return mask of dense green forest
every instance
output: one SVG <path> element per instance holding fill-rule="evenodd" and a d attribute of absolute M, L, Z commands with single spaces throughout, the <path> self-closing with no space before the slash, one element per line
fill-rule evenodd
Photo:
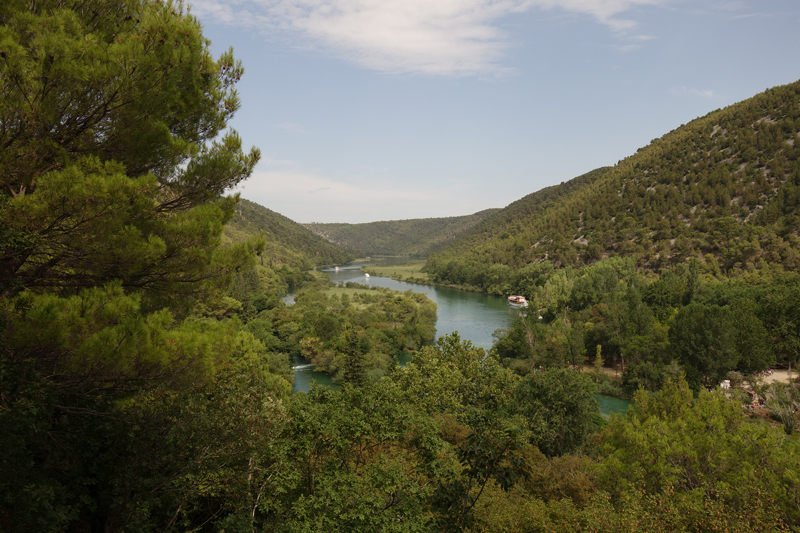
<path fill-rule="evenodd" d="M 495 352 L 505 364 L 524 375 L 541 366 L 582 366 L 588 362 L 617 368 L 621 375 L 621 384 L 603 380 L 604 391 L 617 396 L 630 396 L 640 388 L 656 392 L 668 380 L 683 372 L 692 389 L 714 388 L 733 371 L 740 376 L 757 374 L 775 366 L 795 368 L 800 360 L 800 317 L 795 304 L 800 298 L 800 274 L 785 273 L 773 278 L 751 276 L 744 279 L 718 279 L 701 275 L 699 260 L 677 266 L 658 275 L 644 275 L 636 267 L 637 257 L 609 258 L 580 270 L 567 267 L 556 271 L 551 262 L 537 263 L 536 268 L 523 269 L 526 280 L 526 292 L 532 295 L 528 313 L 507 330 L 496 332 Z"/>
<path fill-rule="evenodd" d="M 705 391 L 728 368 L 750 373 L 775 360 L 796 362 L 800 333 L 795 305 L 800 287 L 797 274 L 719 263 L 720 272 L 743 273 L 724 279 L 698 260 L 643 274 L 648 258 L 613 257 L 579 270 L 552 259 L 525 266 L 532 298 L 540 298 L 543 318 L 530 312 L 486 351 L 451 334 L 430 345 L 434 307 L 424 296 L 341 286 L 299 269 L 327 253 L 305 235 L 273 226 L 281 221 L 223 193 L 251 175 L 259 150 L 243 151 L 240 137 L 226 127 L 239 106 L 235 86 L 244 71 L 229 51 L 214 59 L 198 22 L 177 3 L 143 0 L 6 0 L 0 8 L 0 269 L 0 532 L 127 532 L 418 531 L 767 532 L 800 530 L 800 442 L 797 435 L 797 386 L 790 384 L 770 389 L 771 420 L 742 409 L 747 392 Z M 608 385 L 601 370 L 605 356 L 620 359 L 630 377 L 622 385 L 638 391 L 628 416 L 603 419 L 591 394 Z M 340 391 L 317 388 L 293 395 L 291 364 L 294 355 L 304 355 L 344 385 Z M 598 373 L 576 370 L 589 345 Z M 288 286 L 300 287 L 293 307 L 280 301 Z M 411 362 L 400 368 L 396 355 L 413 351 Z M 605 184 L 603 175 L 586 178 L 588 188 Z M 774 250 L 764 246 L 756 256 L 767 261 Z"/>
<path fill-rule="evenodd" d="M 711 113 L 658 138 L 612 168 L 598 170 L 563 184 L 539 191 L 515 203 L 485 221 L 448 248 L 429 258 L 427 268 L 434 281 L 472 286 L 492 292 L 516 291 L 513 273 L 541 261 L 550 260 L 555 267 L 586 265 L 607 257 L 638 255 L 638 266 L 656 271 L 699 257 L 703 270 L 715 274 L 736 275 L 756 269 L 773 272 L 794 271 L 800 266 L 800 246 L 797 208 L 800 188 L 800 81 L 789 85 L 773 88 L 748 100 Z"/>
<path fill-rule="evenodd" d="M 499 210 L 488 209 L 471 215 L 456 217 L 385 221 L 357 224 L 331 223 L 311 223 L 302 225 L 331 242 L 344 247 L 362 257 L 378 255 L 401 256 L 415 256 L 426 257 L 448 245 L 464 233 L 468 232 L 486 218 Z"/>
<path fill-rule="evenodd" d="M 246 199 L 240 199 L 232 218 L 225 227 L 223 235 L 223 243 L 238 243 L 254 236 L 263 235 L 266 241 L 262 255 L 269 265 L 278 267 L 283 266 L 307 271 L 315 266 L 347 263 L 355 258 L 352 254 L 314 234 L 299 224 L 277 213 Z"/>

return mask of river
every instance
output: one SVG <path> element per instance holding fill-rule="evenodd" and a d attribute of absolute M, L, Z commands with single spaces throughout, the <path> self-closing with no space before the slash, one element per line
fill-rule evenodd
<path fill-rule="evenodd" d="M 383 287 L 399 291 L 411 291 L 426 294 L 430 300 L 437 304 L 436 338 L 457 331 L 462 339 L 471 341 L 475 345 L 489 350 L 494 342 L 492 335 L 497 329 L 509 328 L 520 309 L 509 306 L 506 298 L 448 288 L 442 288 L 410 283 L 374 276 L 367 278 L 360 269 L 365 263 L 342 266 L 336 271 L 333 267 L 320 270 L 329 275 L 333 283 L 355 282 L 375 287 Z M 334 386 L 326 374 L 313 371 L 313 366 L 302 360 L 295 360 L 295 391 L 307 391 L 313 381 L 323 385 Z M 286 304 L 292 305 L 294 296 L 291 292 L 283 300 Z M 400 358 L 400 364 L 408 362 Z M 385 259 L 380 264 L 387 264 Z"/>
<path fill-rule="evenodd" d="M 426 294 L 437 306 L 436 338 L 457 331 L 462 339 L 471 341 L 473 345 L 489 350 L 494 342 L 493 334 L 496 330 L 510 327 L 521 309 L 509 305 L 506 298 L 448 288 L 443 288 L 397 281 L 387 278 L 374 276 L 367 278 L 360 269 L 366 263 L 361 263 L 354 265 L 340 266 L 337 270 L 333 268 L 322 269 L 336 284 L 350 281 L 377 287 L 383 287 L 400 291 L 411 291 Z M 295 391 L 308 391 L 314 381 L 321 385 L 339 388 L 330 379 L 327 374 L 313 371 L 313 366 L 298 358 L 295 362 Z M 597 395 L 604 417 L 610 412 L 624 412 L 627 408 L 628 401 Z M 294 294 L 290 293 L 282 300 L 290 306 L 293 302 Z M 404 364 L 409 360 L 401 358 L 399 363 Z M 382 260 L 380 264 L 387 264 L 386 260 Z"/>

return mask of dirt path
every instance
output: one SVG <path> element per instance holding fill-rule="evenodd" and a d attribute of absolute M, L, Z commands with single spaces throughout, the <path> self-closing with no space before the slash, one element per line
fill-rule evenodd
<path fill-rule="evenodd" d="M 794 370 L 792 370 L 791 375 L 788 370 L 773 370 L 771 375 L 762 376 L 761 379 L 764 383 L 771 383 L 776 382 L 789 383 L 791 379 L 796 378 L 799 374 Z"/>
<path fill-rule="evenodd" d="M 792 370 L 791 375 L 788 370 L 782 369 L 772 370 L 772 374 L 763 376 L 761 378 L 762 382 L 767 384 L 775 382 L 789 383 L 791 379 L 798 377 L 798 371 Z M 604 367 L 603 372 L 613 378 L 621 379 L 621 373 L 616 369 Z M 594 366 L 590 365 L 585 365 L 582 371 L 589 373 L 593 373 L 595 370 Z"/>

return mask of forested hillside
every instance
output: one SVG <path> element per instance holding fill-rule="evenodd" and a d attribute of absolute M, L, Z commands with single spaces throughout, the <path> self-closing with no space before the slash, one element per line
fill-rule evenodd
<path fill-rule="evenodd" d="M 178 3 L 149 0 L 4 0 L 0 5 L 0 254 L 0 529 L 4 532 L 390 532 L 693 532 L 768 533 L 800 529 L 800 441 L 796 437 L 800 390 L 795 382 L 761 386 L 753 376 L 746 377 L 768 401 L 763 415 L 741 409 L 754 398 L 740 389 L 706 392 L 733 368 L 745 374 L 800 361 L 800 275 L 787 273 L 763 281 L 756 275 L 706 283 L 697 259 L 653 275 L 641 272 L 632 257 L 601 260 L 579 271 L 563 264 L 580 261 L 580 244 L 568 244 L 561 259 L 548 240 L 549 259 L 520 269 L 545 318 L 523 314 L 488 353 L 453 334 L 428 345 L 434 334 L 435 305 L 423 295 L 354 286 L 338 287 L 298 267 L 340 259 L 339 252 L 275 214 L 225 193 L 251 174 L 260 156 L 227 127 L 239 104 L 234 87 L 244 70 L 229 51 L 214 59 L 200 23 Z M 729 193 L 752 191 L 765 207 L 700 195 L 710 244 L 742 253 L 736 228 L 766 227 L 751 234 L 759 248 L 727 271 L 744 270 L 761 259 L 790 269 L 794 197 L 786 193 L 797 181 L 795 137 L 784 143 L 784 116 L 773 110 L 766 121 L 747 119 L 736 135 L 730 120 L 709 139 L 728 134 L 728 147 L 712 152 L 740 166 L 738 139 L 755 126 L 755 163 L 729 169 Z M 549 221 L 586 194 L 620 184 L 605 197 L 619 217 L 650 213 L 635 195 L 629 211 L 617 201 L 635 187 L 619 177 L 631 164 L 539 196 L 537 219 Z M 602 370 L 603 356 L 621 362 L 624 389 L 639 390 L 627 417 L 601 418 L 593 392 L 616 387 Z M 293 357 L 304 357 L 343 384 L 339 391 L 313 386 L 308 393 L 292 393 Z M 603 250 L 621 254 L 645 241 L 627 223 Z M 598 228 L 604 219 L 587 204 L 579 225 Z M 280 300 L 288 285 L 302 286 L 292 307 Z M 692 186 L 664 177 L 655 192 Z M 598 372 L 580 371 L 589 346 Z M 760 160 L 775 144 L 784 157 Z M 413 350 L 411 362 L 400 368 L 398 356 Z"/>
<path fill-rule="evenodd" d="M 498 276 L 510 281 L 513 272 L 529 264 L 550 260 L 555 267 L 585 265 L 606 257 L 638 255 L 640 267 L 656 270 L 687 261 L 690 257 L 700 258 L 705 269 L 715 273 L 733 273 L 755 269 L 794 270 L 800 266 L 800 251 L 798 207 L 800 195 L 800 82 L 768 90 L 744 102 L 713 112 L 659 138 L 610 169 L 597 171 L 530 195 L 485 222 L 450 247 L 429 258 L 427 267 L 434 280 L 473 286 L 486 290 L 498 283 Z"/>
<path fill-rule="evenodd" d="M 471 251 L 476 247 L 492 239 L 507 240 L 512 236 L 526 231 L 532 220 L 543 215 L 564 200 L 564 198 L 601 178 L 610 168 L 606 167 L 594 170 L 567 182 L 545 188 L 530 194 L 510 204 L 506 207 L 495 211 L 492 216 L 483 220 L 471 230 L 465 232 L 443 251 L 447 254 L 458 255 Z"/>
<path fill-rule="evenodd" d="M 439 250 L 473 228 L 485 219 L 499 210 L 488 209 L 471 215 L 456 217 L 401 220 L 395 221 L 385 221 L 357 224 L 328 224 L 316 223 L 303 225 L 307 228 L 331 242 L 341 245 L 362 257 L 376 255 L 426 256 Z"/>
<path fill-rule="evenodd" d="M 355 258 L 351 253 L 314 234 L 297 223 L 280 214 L 245 199 L 241 199 L 231 220 L 226 226 L 223 235 L 223 243 L 228 242 L 237 243 L 261 234 L 267 239 L 262 257 L 273 266 L 287 266 L 305 271 L 319 265 L 343 264 Z"/>

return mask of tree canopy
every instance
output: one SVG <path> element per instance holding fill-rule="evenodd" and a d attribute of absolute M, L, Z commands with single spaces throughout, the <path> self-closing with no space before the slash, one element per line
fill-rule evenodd
<path fill-rule="evenodd" d="M 227 289 L 234 272 L 251 266 L 260 238 L 224 250 L 219 247 L 222 230 L 238 199 L 223 194 L 250 174 L 260 155 L 256 148 L 244 154 L 238 134 L 225 128 L 239 105 L 234 86 L 243 70 L 230 51 L 215 61 L 197 20 L 180 3 L 143 0 L 46 0 L 39 2 L 13 0 L 0 4 L 0 377 L 0 420 L 5 458 L 0 474 L 3 495 L 0 528 L 12 531 L 84 528 L 116 511 L 116 464 L 137 459 L 121 436 L 135 423 L 148 394 L 170 395 L 204 386 L 223 372 L 248 373 L 276 398 L 287 395 L 291 386 L 282 376 L 272 374 L 263 356 L 264 346 L 234 320 L 218 321 L 191 314 L 195 308 Z M 156 428 L 154 410 L 141 424 Z M 136 490 L 147 490 L 139 476 Z"/>
<path fill-rule="evenodd" d="M 781 531 L 800 526 L 796 384 L 770 388 L 772 413 L 784 428 L 743 416 L 740 399 L 701 391 L 696 397 L 681 376 L 680 361 L 694 385 L 714 383 L 730 366 L 753 373 L 774 362 L 796 364 L 800 342 L 797 274 L 706 284 L 710 270 L 775 254 L 791 265 L 795 191 L 781 192 L 754 219 L 769 226 L 741 227 L 744 205 L 781 180 L 800 186 L 790 168 L 798 148 L 782 140 L 795 108 L 771 122 L 751 121 L 756 112 L 722 117 L 728 130 L 692 138 L 695 147 L 721 143 L 716 151 L 688 162 L 700 168 L 685 192 L 715 207 L 714 220 L 692 219 L 709 231 L 705 245 L 721 259 L 677 264 L 659 275 L 641 273 L 636 257 L 602 259 L 603 247 L 592 241 L 581 256 L 589 268 L 558 268 L 575 259 L 583 238 L 553 234 L 542 248 L 513 233 L 523 225 L 503 228 L 497 236 L 513 254 L 482 247 L 486 268 L 455 261 L 437 263 L 448 275 L 498 293 L 516 285 L 532 296 L 529 311 L 487 351 L 451 334 L 428 346 L 435 335 L 435 305 L 423 295 L 356 286 L 338 287 L 298 268 L 343 255 L 280 219 L 246 204 L 224 247 L 222 233 L 238 202 L 224 192 L 249 175 L 258 158 L 257 149 L 244 154 L 238 135 L 225 129 L 238 104 L 234 85 L 243 71 L 229 51 L 214 61 L 199 24 L 178 2 L 155 0 L 8 0 L 0 4 L 0 511 L 1 531 L 358 531 Z M 635 229 L 643 183 L 610 190 L 608 203 L 564 212 L 558 203 L 609 178 L 604 169 L 520 203 L 498 218 L 529 209 L 563 225 L 598 222 L 598 211 L 625 197 L 634 211 L 616 211 L 613 235 L 594 225 L 621 256 L 651 237 Z M 613 417 L 604 431 L 595 409 L 593 377 L 580 371 L 587 353 L 594 353 L 599 376 L 604 360 L 622 360 L 627 387 L 643 386 L 627 419 Z M 292 356 L 303 357 L 344 383 L 342 389 L 291 394 Z M 268 239 L 283 234 L 270 263 L 254 260 L 265 240 L 249 231 L 261 221 Z M 765 109 L 780 109 L 791 88 L 760 98 Z M 716 168 L 721 152 L 744 159 L 744 169 Z M 288 286 L 306 283 L 290 308 L 280 300 Z M 768 170 L 749 168 L 754 152 L 771 158 Z M 524 265 L 505 261 L 530 253 L 550 259 Z M 646 154 L 674 158 L 660 140 Z M 653 203 L 676 194 L 654 185 Z M 734 214 L 725 194 L 744 193 Z M 682 233 L 675 248 L 691 250 L 692 242 Z M 658 176 L 659 185 L 676 185 L 668 172 Z M 742 171 L 750 181 L 739 190 L 733 185 Z M 609 173 L 612 177 L 637 166 L 637 160 Z M 411 362 L 400 368 L 398 358 L 413 351 Z"/>
<path fill-rule="evenodd" d="M 198 281 L 217 277 L 233 269 L 242 256 L 213 254 L 222 226 L 232 213 L 234 202 L 220 195 L 247 177 L 260 156 L 256 149 L 243 153 L 238 135 L 230 130 L 217 139 L 240 104 L 234 87 L 243 69 L 228 51 L 215 61 L 198 23 L 180 3 L 121 0 L 27 2 L 12 0 L 0 6 L 0 189 L 5 197 L 0 202 L 0 291 L 34 288 L 64 289 L 96 286 L 117 278 L 127 287 L 156 291 L 186 291 Z"/>

